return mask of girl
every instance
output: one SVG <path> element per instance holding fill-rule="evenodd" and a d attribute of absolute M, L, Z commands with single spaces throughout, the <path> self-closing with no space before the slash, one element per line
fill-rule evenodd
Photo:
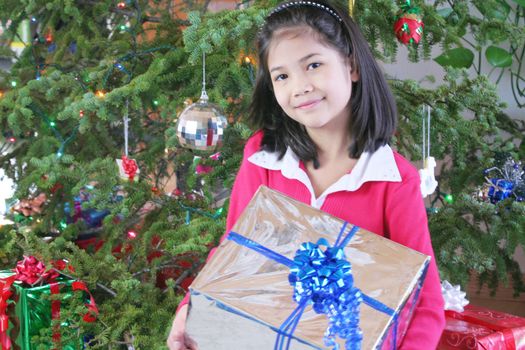
<path fill-rule="evenodd" d="M 397 113 L 395 103 L 386 81 L 358 27 L 344 12 L 321 1 L 298 0 L 281 4 L 270 13 L 258 37 L 259 62 L 257 79 L 249 118 L 259 130 L 247 142 L 242 163 L 233 187 L 227 223 L 228 232 L 259 186 L 263 184 L 344 220 L 431 256 L 432 260 L 414 316 L 400 349 L 436 349 L 444 324 L 444 316 L 439 277 L 432 250 L 418 172 L 409 162 L 389 147 L 388 143 L 395 130 Z M 184 299 L 174 320 L 168 343 L 171 350 L 196 349 L 196 345 L 185 335 L 184 327 L 187 311 L 187 298 Z"/>

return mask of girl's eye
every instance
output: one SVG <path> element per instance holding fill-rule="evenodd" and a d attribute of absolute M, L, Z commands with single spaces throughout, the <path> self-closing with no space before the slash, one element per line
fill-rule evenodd
<path fill-rule="evenodd" d="M 287 77 L 287 75 L 285 74 L 281 74 L 277 75 L 274 79 L 274 81 L 281 81 L 286 79 Z"/>
<path fill-rule="evenodd" d="M 313 63 L 312 63 L 308 65 L 308 69 L 314 69 L 318 68 L 321 64 L 322 63 L 315 62 Z"/>

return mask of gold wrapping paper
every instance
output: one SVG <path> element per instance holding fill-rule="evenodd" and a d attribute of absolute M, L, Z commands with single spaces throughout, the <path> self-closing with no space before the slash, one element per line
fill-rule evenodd
<path fill-rule="evenodd" d="M 292 298 L 293 290 L 288 281 L 289 268 L 258 253 L 231 241 L 225 240 L 191 285 L 191 303 L 187 325 L 188 334 L 197 341 L 200 350 L 241 349 L 273 349 L 277 330 L 297 306 Z M 355 285 L 368 295 L 400 313 L 397 329 L 398 345 L 409 322 L 430 257 L 360 228 L 345 249 L 345 254 L 352 267 Z M 344 222 L 332 216 L 263 186 L 261 186 L 234 226 L 232 230 L 263 245 L 293 260 L 296 251 L 303 242 L 316 242 L 323 236 L 333 245 Z M 385 349 L 391 346 L 394 324 L 391 316 L 378 311 L 363 303 L 360 308 L 360 326 L 363 332 L 362 349 Z M 327 316 L 316 314 L 309 305 L 302 316 L 294 334 L 291 349 L 326 349 L 323 343 L 324 332 L 328 326 Z M 347 233 L 353 226 L 348 225 Z"/>

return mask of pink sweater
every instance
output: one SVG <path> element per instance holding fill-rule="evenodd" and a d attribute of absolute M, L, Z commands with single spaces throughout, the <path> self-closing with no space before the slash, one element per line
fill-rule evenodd
<path fill-rule="evenodd" d="M 329 194 L 322 203 L 320 209 L 332 215 L 428 255 L 433 257 L 420 295 L 420 301 L 401 347 L 402 350 L 431 350 L 436 348 L 445 323 L 443 302 L 438 271 L 436 266 L 428 228 L 426 212 L 420 191 L 420 178 L 416 169 L 398 153 L 394 152 L 394 160 L 402 180 L 398 182 L 386 181 L 369 181 L 362 184 L 354 191 L 339 191 Z M 298 200 L 311 205 L 312 195 L 308 187 L 296 179 L 285 177 L 280 170 L 272 170 L 254 164 L 247 159 L 259 150 L 263 132 L 257 132 L 247 142 L 244 152 L 244 157 L 233 187 L 227 221 L 226 233 L 230 230 L 260 185 L 265 185 Z M 188 303 L 190 295 L 186 295 L 179 307 Z M 215 248 L 210 253 L 208 259 L 213 255 Z"/>

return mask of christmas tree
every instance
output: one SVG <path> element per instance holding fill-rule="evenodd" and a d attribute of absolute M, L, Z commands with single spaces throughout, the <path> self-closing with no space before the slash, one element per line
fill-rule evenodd
<path fill-rule="evenodd" d="M 15 63 L 0 75 L 0 168 L 17 183 L 10 218 L 14 223 L 0 228 L 0 253 L 2 269 L 12 269 L 23 256 L 34 256 L 48 265 L 63 259 L 74 268 L 61 273 L 86 283 L 99 308 L 96 322 L 71 321 L 72 339 L 80 333 L 87 348 L 163 349 L 172 316 L 185 289 L 224 230 L 228 202 L 227 194 L 242 156 L 242 146 L 253 130 L 243 121 L 249 106 L 255 68 L 253 38 L 275 0 L 230 5 L 231 10 L 219 12 L 208 11 L 214 2 L 130 1 L 35 1 L 21 2 L 4 0 L 0 7 L 0 21 L 5 30 L 2 37 L 2 55 Z M 432 4 L 377 0 L 349 2 L 350 8 L 379 60 L 392 62 L 400 45 L 407 45 L 411 61 L 435 59 L 443 66 L 443 84 L 430 88 L 417 81 L 389 79 L 398 103 L 400 124 L 394 146 L 416 163 L 422 159 L 422 116 L 427 105 L 431 107 L 432 127 L 429 132 L 433 156 L 440 160 L 439 190 L 428 201 L 431 232 L 442 277 L 454 283 L 465 283 L 474 271 L 494 286 L 512 274 L 516 293 L 525 291 L 519 269 L 512 257 L 517 244 L 525 245 L 525 206 L 514 194 L 492 203 L 475 194 L 485 182 L 484 169 L 503 167 L 508 157 L 524 160 L 523 125 L 506 115 L 496 90 L 497 79 L 483 72 L 474 57 L 485 56 L 496 70 L 507 71 L 524 80 L 507 60 L 522 62 L 525 37 L 523 1 L 436 1 Z M 222 114 L 229 124 L 222 134 L 204 146 L 193 145 L 195 132 L 178 129 L 188 121 L 197 122 L 197 111 L 204 109 L 218 117 Z M 12 43 L 20 40 L 20 28 L 26 26 L 30 39 L 18 56 L 11 51 Z M 432 47 L 443 47 L 443 56 L 433 57 Z M 49 338 L 53 328 L 41 330 L 41 337 Z M 73 319 L 74 309 L 63 316 Z M 519 194 L 519 182 L 513 192 Z"/>

